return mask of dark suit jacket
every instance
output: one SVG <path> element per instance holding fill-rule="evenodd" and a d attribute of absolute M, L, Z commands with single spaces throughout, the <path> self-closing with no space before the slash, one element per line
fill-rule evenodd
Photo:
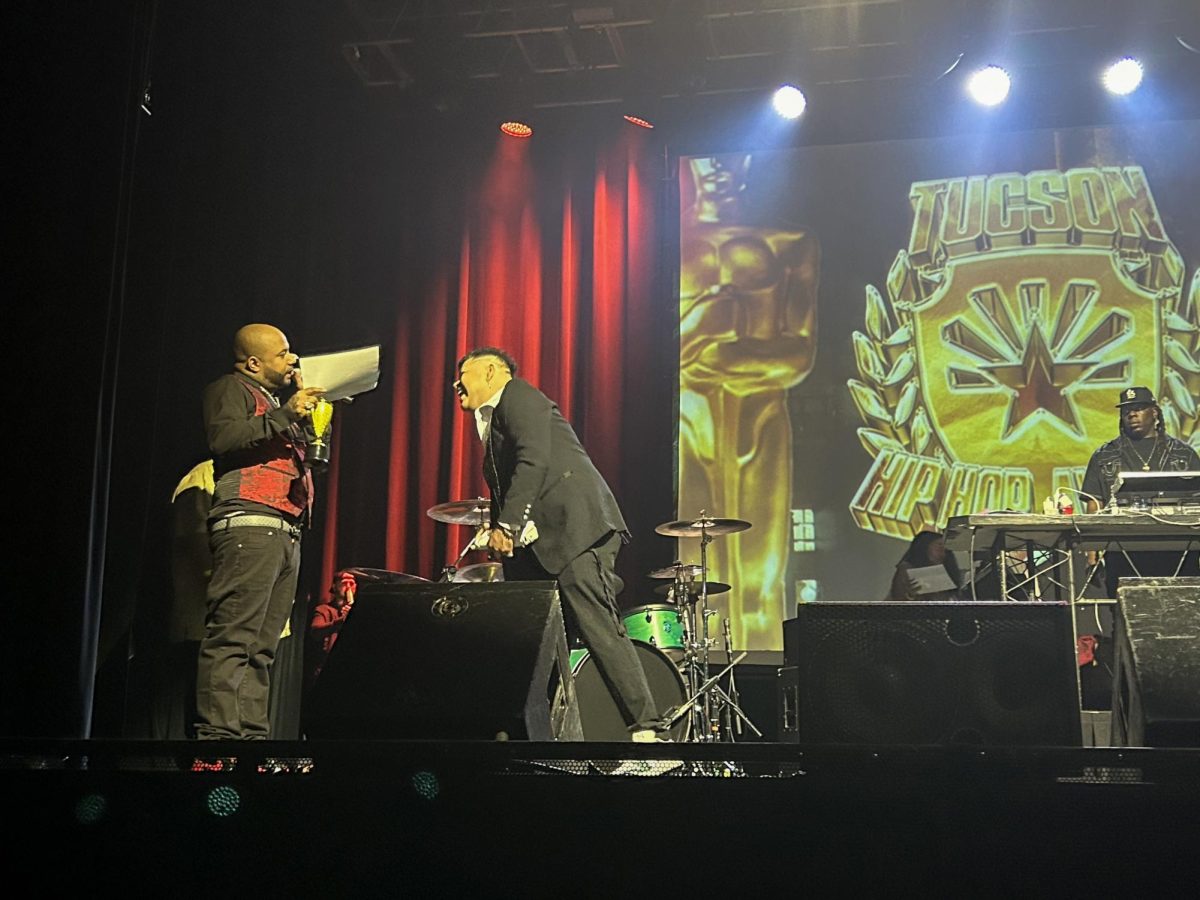
<path fill-rule="evenodd" d="M 523 379 L 515 378 L 508 383 L 493 413 L 484 452 L 484 474 L 492 496 L 492 521 L 511 527 L 518 538 L 528 520 L 534 520 L 540 537 L 529 546 L 543 569 L 556 576 L 573 560 L 610 532 L 626 533 L 627 527 L 613 494 L 579 442 L 575 432 L 552 401 Z"/>

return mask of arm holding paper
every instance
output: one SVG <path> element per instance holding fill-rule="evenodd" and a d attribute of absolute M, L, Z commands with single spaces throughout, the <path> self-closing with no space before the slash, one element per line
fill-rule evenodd
<path fill-rule="evenodd" d="M 303 357 L 300 362 L 305 380 L 310 383 L 323 385 L 324 389 L 324 398 L 331 402 L 346 399 L 376 389 L 380 375 L 380 345 L 374 345 L 349 350 Z"/>
<path fill-rule="evenodd" d="M 956 599 L 962 579 L 953 555 L 946 550 L 943 536 L 934 532 L 922 532 L 915 536 L 907 551 L 898 563 L 892 580 L 887 599 L 894 601 L 914 600 L 935 601 Z"/>
<path fill-rule="evenodd" d="M 350 402 L 353 396 L 372 390 L 378 385 L 380 346 L 374 346 L 304 357 L 302 361 L 304 377 L 315 383 L 329 385 L 311 413 L 312 438 L 310 442 L 310 466 L 320 470 L 330 462 L 330 440 L 334 401 Z"/>

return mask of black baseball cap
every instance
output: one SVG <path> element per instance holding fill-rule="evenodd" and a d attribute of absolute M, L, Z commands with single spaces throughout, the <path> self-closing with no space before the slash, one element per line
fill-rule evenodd
<path fill-rule="evenodd" d="M 1155 398 L 1152 392 L 1148 387 L 1140 386 L 1134 386 L 1121 391 L 1119 402 L 1116 404 L 1117 408 L 1129 405 L 1152 405 L 1156 403 Z"/>

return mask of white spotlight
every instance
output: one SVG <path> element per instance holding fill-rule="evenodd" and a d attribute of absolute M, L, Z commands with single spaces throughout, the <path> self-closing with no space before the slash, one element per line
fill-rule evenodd
<path fill-rule="evenodd" d="M 773 106 L 777 114 L 786 119 L 795 119 L 802 115 L 807 105 L 806 97 L 796 86 L 785 84 L 776 90 L 772 99 Z"/>
<path fill-rule="evenodd" d="M 1128 95 L 1138 88 L 1143 78 L 1143 68 L 1139 61 L 1131 57 L 1124 57 L 1106 68 L 1102 76 L 1102 83 L 1109 92 L 1116 95 Z"/>
<path fill-rule="evenodd" d="M 995 106 L 1003 102 L 1009 93 L 1011 82 L 1009 74 L 1001 67 L 994 65 L 989 65 L 974 72 L 969 78 L 966 85 L 969 95 L 978 103 L 985 106 Z"/>

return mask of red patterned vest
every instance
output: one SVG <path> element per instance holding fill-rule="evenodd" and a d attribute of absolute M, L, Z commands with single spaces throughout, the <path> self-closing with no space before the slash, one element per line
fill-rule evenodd
<path fill-rule="evenodd" d="M 299 425 L 292 425 L 288 430 L 257 446 L 225 454 L 216 460 L 217 472 L 213 502 L 214 509 L 224 501 L 243 499 L 268 506 L 293 519 L 305 518 L 311 509 L 313 491 L 311 473 L 303 464 L 306 448 Z M 240 383 L 254 400 L 254 416 L 265 415 L 277 405 L 265 391 L 239 379 Z"/>

